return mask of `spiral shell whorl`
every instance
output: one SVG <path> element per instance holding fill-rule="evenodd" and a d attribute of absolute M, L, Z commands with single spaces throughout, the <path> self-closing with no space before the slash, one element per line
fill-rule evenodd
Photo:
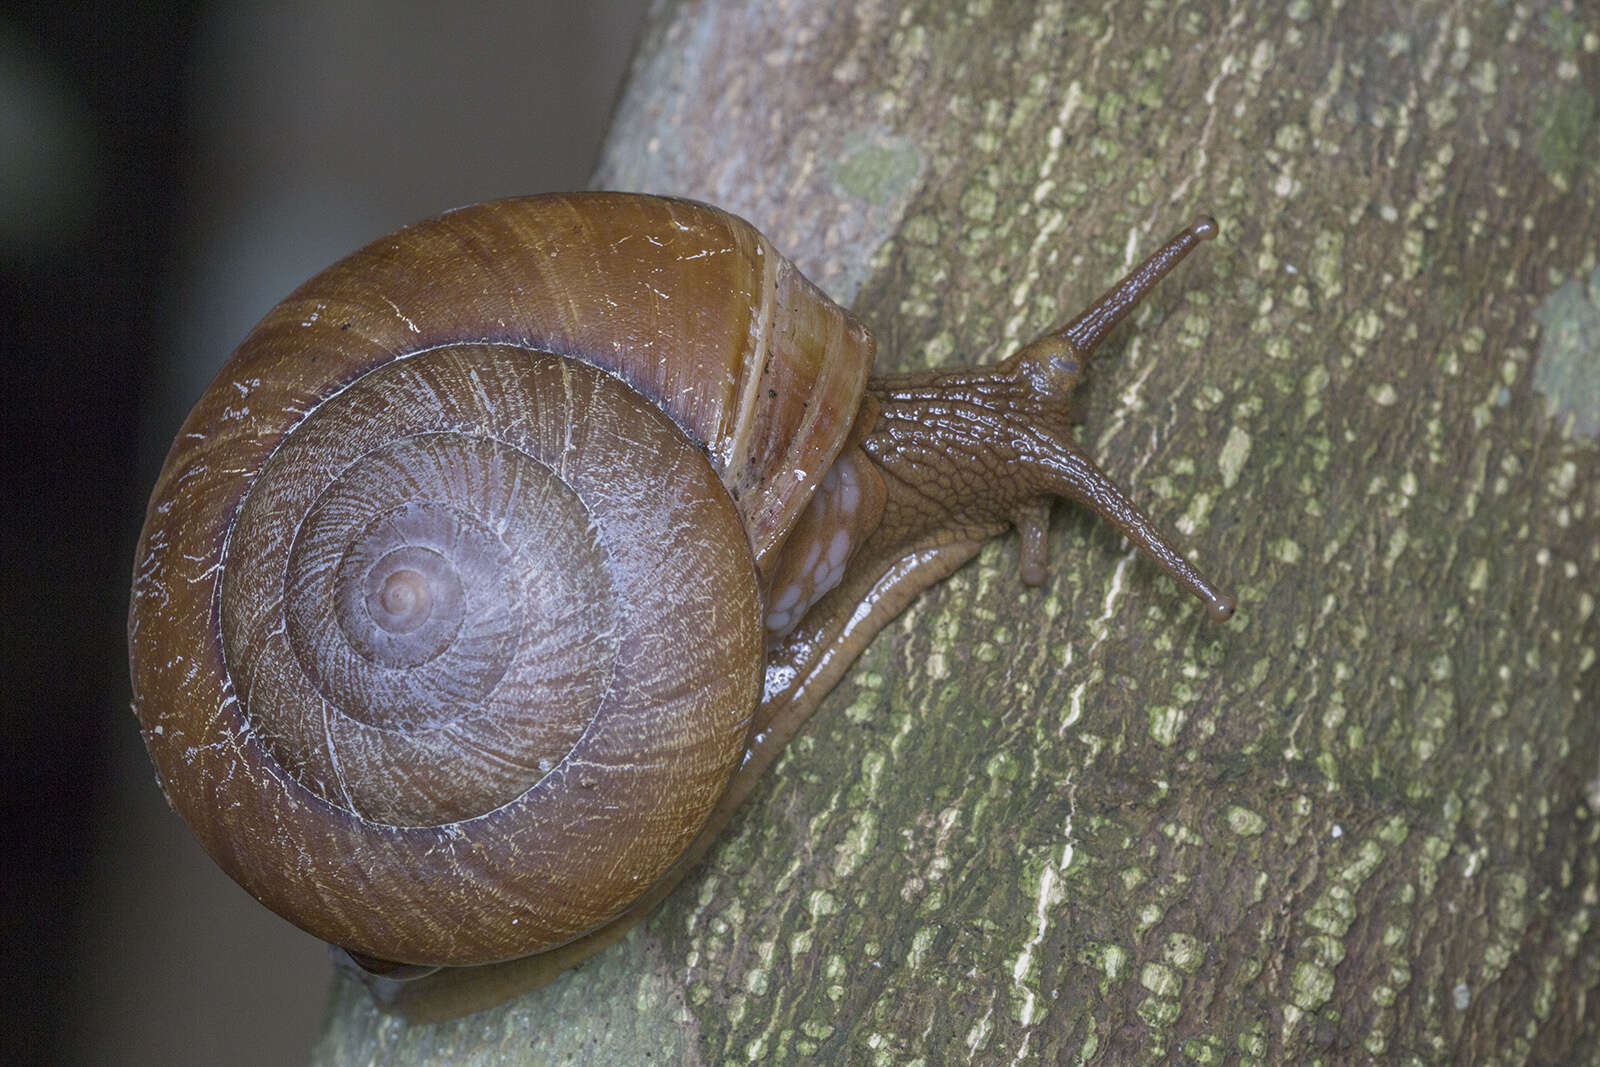
<path fill-rule="evenodd" d="M 536 457 L 484 433 L 483 413 L 412 404 L 418 385 L 446 386 L 439 378 L 463 358 L 458 350 L 440 350 L 391 365 L 317 411 L 276 454 L 252 489 L 230 541 L 222 597 L 223 642 L 243 706 L 280 764 L 322 798 L 367 820 L 398 825 L 437 825 L 481 815 L 523 794 L 567 755 L 612 683 L 618 650 L 618 605 L 605 545 L 577 493 Z M 281 625 L 270 610 L 275 575 L 283 575 Z M 442 418 L 461 420 L 450 433 L 438 426 Z M 382 416 L 362 423 L 362 408 Z"/>
<path fill-rule="evenodd" d="M 743 528 L 726 491 L 694 442 L 618 379 L 577 361 L 512 345 L 455 344 L 409 354 L 355 379 L 286 432 L 250 484 L 225 539 L 216 602 L 222 662 L 237 705 L 142 709 L 159 769 L 216 755 L 219 768 L 203 795 L 191 798 L 169 783 L 169 794 L 234 877 L 301 925 L 369 955 L 415 962 L 469 962 L 524 954 L 577 935 L 617 911 L 659 875 L 699 829 L 741 756 L 760 674 L 762 643 L 754 569 Z M 438 936 L 390 933 L 405 913 Z M 259 848 L 266 836 L 288 851 L 274 861 Z M 203 745 L 175 753 L 166 748 L 199 737 Z"/>

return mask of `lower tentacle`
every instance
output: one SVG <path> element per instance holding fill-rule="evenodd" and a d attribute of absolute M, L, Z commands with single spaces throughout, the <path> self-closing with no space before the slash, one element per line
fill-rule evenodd
<path fill-rule="evenodd" d="M 1143 509 L 1130 498 L 1080 449 L 1069 440 L 1061 438 L 1021 459 L 1032 471 L 1044 491 L 1061 496 L 1088 507 L 1111 522 L 1117 530 L 1182 586 L 1204 602 L 1211 617 L 1219 622 L 1232 618 L 1236 605 L 1235 598 L 1222 590 L 1183 556 Z"/>

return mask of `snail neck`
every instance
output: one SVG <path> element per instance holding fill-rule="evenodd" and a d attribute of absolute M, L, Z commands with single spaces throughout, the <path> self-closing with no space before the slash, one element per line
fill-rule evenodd
<path fill-rule="evenodd" d="M 1088 355 L 1063 332 L 1042 337 L 996 367 L 933 371 L 873 379 L 867 387 L 878 408 L 877 420 L 860 445 L 885 483 L 882 519 L 871 540 L 903 555 L 931 547 L 980 542 L 1015 524 L 1022 536 L 1021 577 L 1032 585 L 1045 579 L 1048 511 L 1054 497 L 1066 498 L 1103 516 L 1173 578 L 1205 602 L 1214 619 L 1230 618 L 1235 603 L 1186 560 L 1143 510 L 1085 454 L 1071 437 L 1067 403 Z"/>
<path fill-rule="evenodd" d="M 1053 494 L 1052 458 L 1078 451 L 1069 434 L 1067 402 L 1082 362 L 1065 344 L 1035 354 L 1026 350 L 995 367 L 927 371 L 875 378 L 867 386 L 878 416 L 860 446 L 885 482 L 885 500 L 879 536 L 903 543 L 907 551 L 934 544 L 987 540 L 1014 522 L 1019 511 Z"/>

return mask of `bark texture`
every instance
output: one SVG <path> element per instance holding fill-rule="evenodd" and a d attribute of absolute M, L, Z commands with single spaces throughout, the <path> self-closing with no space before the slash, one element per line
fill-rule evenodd
<path fill-rule="evenodd" d="M 1239 618 L 1221 628 L 1095 520 L 1057 508 L 1048 585 L 1033 593 L 1018 584 L 1016 540 L 1003 538 L 883 632 L 792 747 L 704 865 L 627 941 L 526 999 L 453 1023 L 415 1027 L 379 1014 L 354 985 L 337 979 L 317 1062 L 454 1063 L 1600 1063 L 1600 619 L 1600 9 L 1581 3 L 1159 1 L 1111 4 L 737 2 L 663 4 L 648 30 L 596 184 L 698 197 L 745 215 L 877 332 L 884 369 L 997 359 L 1097 296 L 1130 262 L 1202 210 L 1223 229 L 1105 347 L 1080 395 L 1085 446 L 1241 598 Z"/>

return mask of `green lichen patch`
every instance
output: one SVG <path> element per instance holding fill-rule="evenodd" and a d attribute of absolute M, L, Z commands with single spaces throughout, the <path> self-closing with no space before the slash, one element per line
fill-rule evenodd
<path fill-rule="evenodd" d="M 1592 149 L 1597 142 L 1595 134 L 1596 104 L 1594 96 L 1582 85 L 1570 85 L 1538 103 L 1535 113 L 1536 135 L 1536 151 L 1542 170 L 1553 179 L 1567 181 L 1576 169 L 1590 162 Z"/>
<path fill-rule="evenodd" d="M 1541 329 L 1538 359 L 1534 367 L 1533 386 L 1545 399 L 1548 412 L 1562 432 L 1570 436 L 1600 437 L 1600 267 L 1583 278 L 1570 278 L 1547 296 L 1535 313 Z"/>
<path fill-rule="evenodd" d="M 904 138 L 885 134 L 871 137 L 858 135 L 846 138 L 842 153 L 832 168 L 833 179 L 842 191 L 876 205 L 884 206 L 900 202 L 908 195 L 918 178 L 924 162 L 915 145 Z"/>

